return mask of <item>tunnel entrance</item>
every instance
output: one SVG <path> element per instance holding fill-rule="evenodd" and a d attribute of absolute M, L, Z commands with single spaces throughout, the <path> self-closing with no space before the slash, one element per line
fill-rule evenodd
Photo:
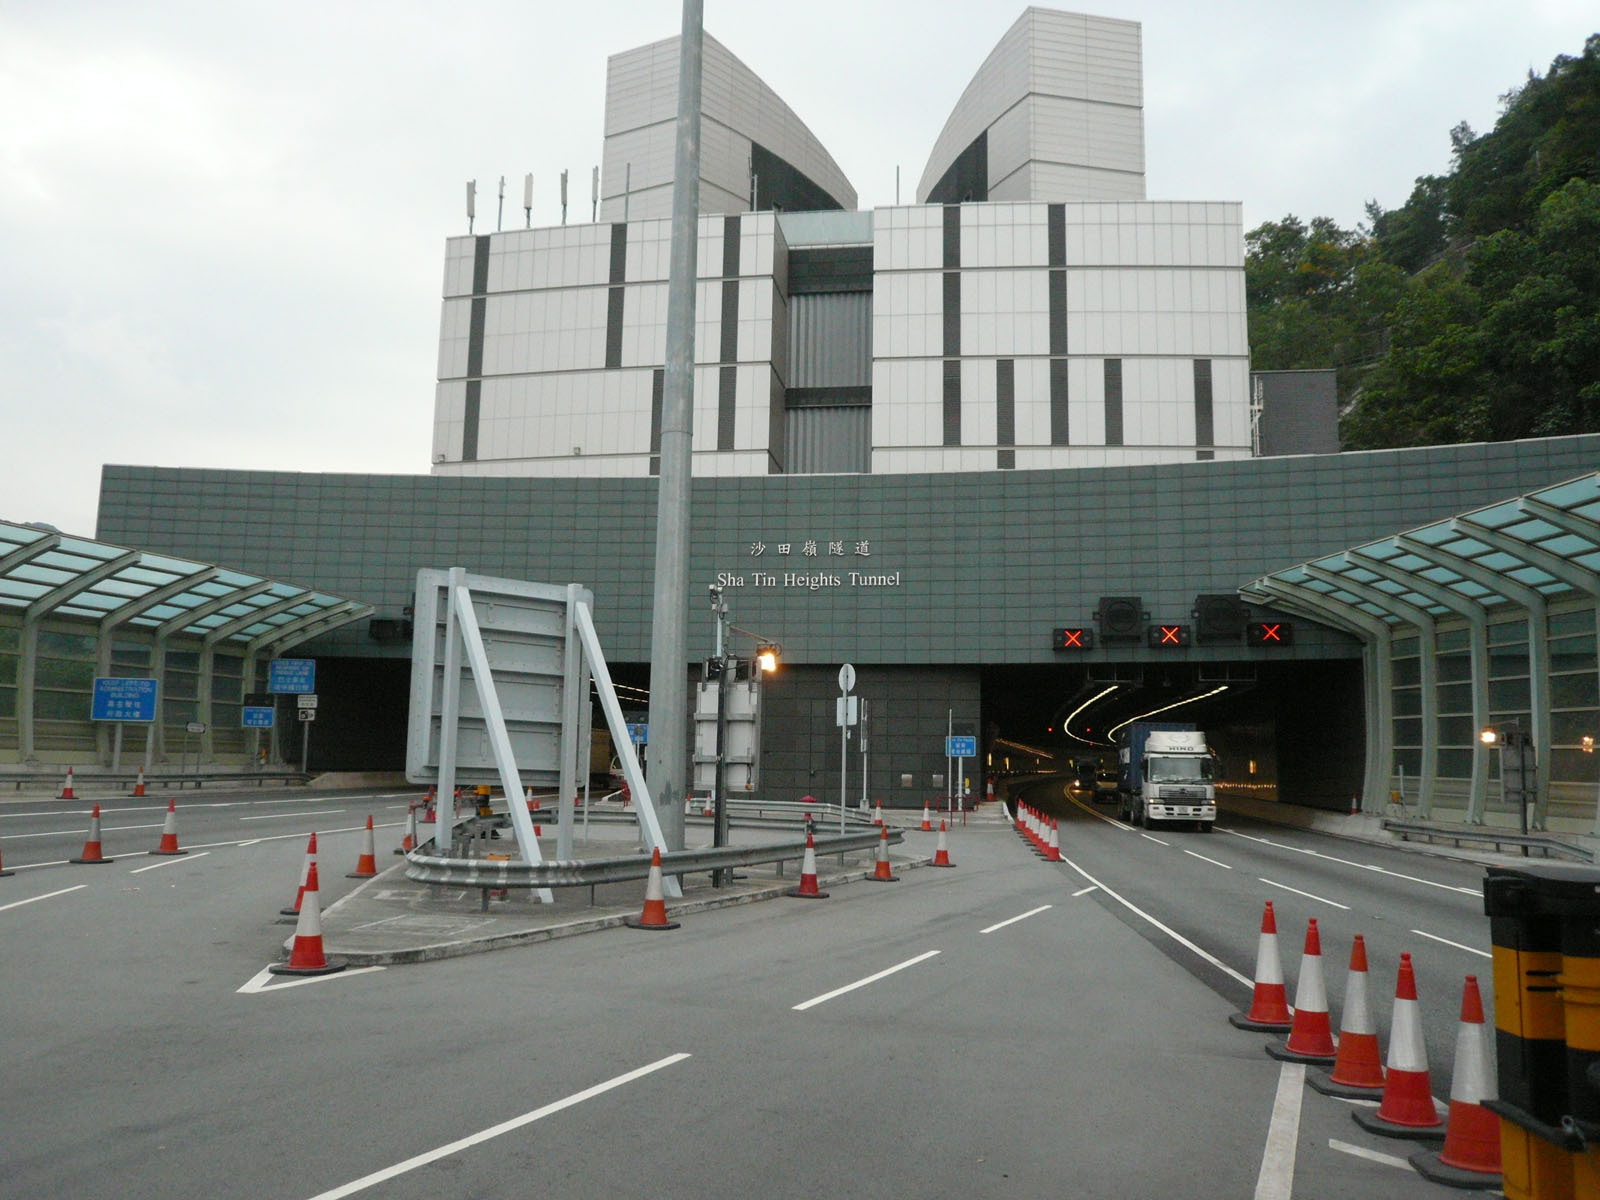
<path fill-rule="evenodd" d="M 1210 663 L 1109 663 L 983 668 L 981 677 L 983 725 L 991 770 L 1000 773 L 1039 769 L 1089 780 L 1095 771 L 1115 767 L 1118 740 L 1128 723 L 1138 719 L 1191 722 L 1206 732 L 1208 744 L 1218 756 L 1219 791 L 1345 812 L 1361 785 L 1365 748 L 1362 666 L 1358 660 L 1298 660 L 1278 662 Z"/>

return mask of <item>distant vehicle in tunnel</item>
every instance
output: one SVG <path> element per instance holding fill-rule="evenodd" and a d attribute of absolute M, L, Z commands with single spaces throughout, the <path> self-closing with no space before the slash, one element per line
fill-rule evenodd
<path fill-rule="evenodd" d="M 1119 753 L 1121 767 L 1118 785 L 1121 818 L 1131 823 L 1153 828 L 1159 821 L 1195 821 L 1202 831 L 1211 832 L 1216 817 L 1213 762 L 1203 734 L 1193 724 L 1179 723 L 1138 722 L 1130 726 L 1127 738 Z"/>
<path fill-rule="evenodd" d="M 1095 773 L 1093 787 L 1095 803 L 1114 802 L 1117 798 L 1119 787 L 1118 771 L 1109 767 L 1101 767 Z"/>
<path fill-rule="evenodd" d="M 1074 764 L 1074 772 L 1073 789 L 1081 791 L 1095 791 L 1098 765 L 1097 760 L 1092 758 L 1079 758 Z"/>

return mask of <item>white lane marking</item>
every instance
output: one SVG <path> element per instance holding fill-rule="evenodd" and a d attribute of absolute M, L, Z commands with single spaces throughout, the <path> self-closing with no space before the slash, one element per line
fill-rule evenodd
<path fill-rule="evenodd" d="M 1170 843 L 1166 842 L 1147 833 L 1140 834 L 1140 836 L 1157 844 L 1169 847 Z"/>
<path fill-rule="evenodd" d="M 1259 881 L 1281 889 L 1349 912 L 1349 906 L 1266 878 L 1258 877 Z"/>
<path fill-rule="evenodd" d="M 1090 815 L 1124 831 L 1134 831 L 1134 827 L 1106 815 L 1087 805 L 1069 794 L 1066 798 L 1074 805 Z"/>
<path fill-rule="evenodd" d="M 1287 1200 L 1291 1196 L 1306 1068 L 1304 1064 L 1287 1062 L 1282 1065 L 1254 1196 L 1256 1200 Z"/>
<path fill-rule="evenodd" d="M 793 1011 L 803 1011 L 837 997 L 865 986 L 938 955 L 941 951 L 931 950 L 869 976 L 793 1006 Z"/>
<path fill-rule="evenodd" d="M 282 840 L 290 840 L 308 836 L 303 831 L 280 835 L 265 835 L 257 838 L 228 840 L 211 843 L 196 843 L 189 846 L 191 850 L 211 849 L 233 847 L 250 847 L 261 843 Z M 6 869 L 18 871 L 70 864 L 71 860 L 50 860 L 44 862 L 24 864 L 16 864 Z M 327 829 L 318 829 L 318 834 L 323 837 L 346 833 L 365 832 L 365 825 Z M 401 828 L 406 822 L 375 823 L 374 829 Z"/>
<path fill-rule="evenodd" d="M 1002 921 L 980 930 L 980 933 L 988 933 L 1005 927 L 1052 908 L 1051 904 L 1044 904 L 1013 917 Z"/>
<path fill-rule="evenodd" d="M 311 815 L 331 815 L 341 813 L 346 809 L 337 809 L 333 810 L 319 810 L 290 812 L 253 816 L 243 816 L 238 819 L 242 821 L 253 821 L 269 819 L 296 819 Z"/>
<path fill-rule="evenodd" d="M 311 1198 L 311 1200 L 338 1200 L 415 1169 L 528 1125 L 691 1057 L 689 1053 L 677 1053 L 623 1074 L 540 1108 L 456 1141 L 429 1151 Z"/>
<path fill-rule="evenodd" d="M 1373 864 L 1355 862 L 1310 849 L 1272 841 L 1266 838 L 1254 836 L 1218 826 L 1225 833 L 1262 844 L 1389 876 L 1396 878 L 1462 894 L 1477 898 L 1481 896 L 1481 889 L 1447 884 L 1390 870 Z"/>
<path fill-rule="evenodd" d="M 1080 889 L 1072 893 L 1072 898 L 1077 898 L 1087 894 L 1097 889 L 1097 885 L 1093 885 Z"/>
<path fill-rule="evenodd" d="M 1411 1165 L 1406 1159 L 1372 1150 L 1331 1138 L 1328 1142 L 1329 1149 L 1384 1165 L 1400 1168 L 1408 1171 L 1412 1170 Z"/>
<path fill-rule="evenodd" d="M 0 840 L 16 840 L 46 837 L 67 837 L 80 835 L 85 832 L 83 826 L 69 831 L 51 831 L 20 834 L 0 835 Z M 156 828 L 161 828 L 165 822 L 122 826 L 103 826 L 102 832 L 110 832 Z"/>
<path fill-rule="evenodd" d="M 136 874 L 176 864 L 186 860 L 174 857 L 161 862 L 132 870 L 128 874 Z M 187 862 L 208 855 L 211 851 L 187 854 Z"/>
<path fill-rule="evenodd" d="M 1231 865 L 1219 861 L 1193 851 L 1185 849 L 1184 853 L 1218 867 L 1224 869 L 1234 869 Z"/>
<path fill-rule="evenodd" d="M 264 968 L 237 990 L 237 994 L 262 994 L 310 984 L 353 977 L 386 969 L 382 966 L 368 966 L 328 975 L 300 977 L 286 977 L 273 974 L 269 968 Z"/>
<path fill-rule="evenodd" d="M 1412 929 L 1412 933 L 1483 958 L 1493 958 L 1490 953 L 1417 929 Z"/>
<path fill-rule="evenodd" d="M 1254 990 L 1254 981 L 1229 966 L 1138 907 L 1091 875 L 1071 860 L 1063 856 L 1063 860 L 1087 880 L 1140 918 L 1146 921 L 1201 958 L 1234 979 L 1248 989 Z"/>
<path fill-rule="evenodd" d="M 17 901 L 0 906 L 0 911 L 14 908 L 86 888 L 88 884 L 80 884 L 75 886 Z"/>

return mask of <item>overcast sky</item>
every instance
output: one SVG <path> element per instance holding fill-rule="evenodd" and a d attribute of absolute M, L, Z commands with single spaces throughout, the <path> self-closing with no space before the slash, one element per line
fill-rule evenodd
<path fill-rule="evenodd" d="M 326 0 L 247 5 L 220 0 L 5 0 L 0 26 L 0 517 L 93 535 L 102 463 L 395 473 L 428 472 L 444 237 L 465 232 L 463 181 L 479 179 L 479 233 L 493 228 L 497 179 L 508 177 L 507 228 L 522 225 L 520 179 L 536 175 L 535 224 L 559 222 L 558 172 L 572 171 L 572 221 L 588 220 L 588 171 L 600 161 L 606 56 L 678 32 L 681 8 L 668 0 L 480 0 L 469 6 L 408 0 Z M 1592 0 L 1342 0 L 1339 4 L 1244 0 L 1097 0 L 1088 10 L 1143 23 L 1147 192 L 1151 199 L 1242 200 L 1246 228 L 1290 213 L 1356 224 L 1368 199 L 1398 207 L 1417 175 L 1446 169 L 1451 126 L 1493 127 L 1499 95 L 1561 53 L 1577 55 L 1599 22 Z M 987 0 L 706 0 L 706 28 L 775 89 L 831 151 L 867 207 L 894 202 L 897 164 L 907 203 L 944 119 L 983 58 L 1023 9 Z"/>

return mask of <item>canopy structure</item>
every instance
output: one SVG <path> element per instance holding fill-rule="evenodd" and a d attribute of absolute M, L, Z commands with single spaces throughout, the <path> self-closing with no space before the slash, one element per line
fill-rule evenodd
<path fill-rule="evenodd" d="M 1405 729 L 1419 729 L 1420 806 L 1426 815 L 1445 781 L 1464 779 L 1467 820 L 1483 822 L 1489 790 L 1489 751 L 1476 732 L 1512 720 L 1527 723 L 1539 772 L 1533 823 L 1545 827 L 1554 784 L 1568 794 L 1593 788 L 1597 701 L 1596 647 L 1600 642 L 1600 472 L 1578 478 L 1272 573 L 1239 589 L 1244 598 L 1347 630 L 1362 638 L 1366 648 L 1367 704 L 1366 798 L 1386 796 L 1395 775 L 1397 715 Z M 1552 697 L 1552 635 L 1561 638 L 1561 697 Z M 1420 695 L 1418 711 L 1395 711 L 1396 686 L 1408 694 L 1414 682 Z M 1397 681 L 1397 659 L 1408 662 L 1414 653 L 1418 671 Z M 1466 772 L 1440 771 L 1441 761 L 1467 764 Z M 1599 807 L 1592 826 L 1600 833 Z"/>
<path fill-rule="evenodd" d="M 16 629 L 15 717 L 19 760 L 34 758 L 39 634 L 45 623 L 64 623 L 96 637 L 94 675 L 138 674 L 113 670 L 113 649 L 119 636 L 135 635 L 153 648 L 149 660 L 159 679 L 169 643 L 197 653 L 198 710 L 209 709 L 212 659 L 218 651 L 244 657 L 243 681 L 254 681 L 256 664 L 314 636 L 370 615 L 372 606 L 249 573 L 71 536 L 43 528 L 0 521 L 0 626 Z M 147 743 L 147 756 L 158 747 L 160 720 L 154 744 Z"/>

